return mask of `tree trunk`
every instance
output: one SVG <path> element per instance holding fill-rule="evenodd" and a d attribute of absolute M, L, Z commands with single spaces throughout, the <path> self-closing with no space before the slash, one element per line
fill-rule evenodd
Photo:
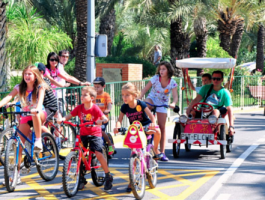
<path fill-rule="evenodd" d="M 231 11 L 228 12 L 226 16 L 223 12 L 220 12 L 220 15 L 223 21 L 219 20 L 218 21 L 218 27 L 217 29 L 220 33 L 219 37 L 220 39 L 220 45 L 223 49 L 229 53 L 229 55 L 235 58 L 237 55 L 241 41 L 244 28 L 244 21 L 242 18 L 238 18 L 232 19 L 230 17 L 226 17 L 233 15 L 229 12 L 233 12 Z"/>
<path fill-rule="evenodd" d="M 7 72 L 9 68 L 9 66 L 6 59 L 5 42 L 6 44 L 6 6 L 7 4 L 2 1 L 0 1 L 0 78 L 0 92 L 7 91 Z"/>
<path fill-rule="evenodd" d="M 236 30 L 232 38 L 232 41 L 230 45 L 230 52 L 229 54 L 234 58 L 238 57 L 237 56 L 237 52 L 238 53 L 241 42 L 244 29 L 244 20 L 239 20 L 237 24 Z"/>
<path fill-rule="evenodd" d="M 77 31 L 77 45 L 75 63 L 75 68 L 74 73 L 75 77 L 81 81 L 86 81 L 86 64 L 87 64 L 86 60 L 87 46 L 86 48 L 87 42 L 87 0 L 76 0 L 76 11 Z"/>
<path fill-rule="evenodd" d="M 175 75 L 177 76 L 181 76 L 181 70 L 178 68 L 176 68 L 176 64 L 175 61 L 180 59 L 187 58 L 189 54 L 190 42 L 190 38 L 188 34 L 182 32 L 182 20 L 180 16 L 179 18 L 174 21 L 171 21 L 170 28 L 171 49 L 171 62 L 172 66 L 176 69 L 175 71 Z"/>
<path fill-rule="evenodd" d="M 264 64 L 264 26 L 260 24 L 259 27 L 257 38 L 257 49 L 256 64 L 256 68 L 258 71 L 258 69 L 262 71 L 260 72 L 263 72 Z"/>
<path fill-rule="evenodd" d="M 100 21 L 99 33 L 102 34 L 106 34 L 108 38 L 108 55 L 111 55 L 111 49 L 113 41 L 113 39 L 115 35 L 115 27 L 116 17 L 114 8 L 110 10 L 110 12 L 103 16 Z"/>
<path fill-rule="evenodd" d="M 206 57 L 207 47 L 206 49 L 206 45 L 208 34 L 207 36 L 208 31 L 206 27 L 206 18 L 202 17 L 199 17 L 194 20 L 194 31 L 196 36 L 197 52 L 197 56 L 200 57 Z M 197 76 L 200 76 L 202 71 L 202 69 L 197 69 Z"/>

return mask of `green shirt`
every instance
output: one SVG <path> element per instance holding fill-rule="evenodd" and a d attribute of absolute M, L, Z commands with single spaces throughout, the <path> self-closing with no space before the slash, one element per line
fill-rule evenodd
<path fill-rule="evenodd" d="M 219 108 L 223 106 L 227 107 L 232 105 L 233 104 L 232 101 L 231 96 L 229 91 L 223 87 L 218 91 L 215 91 L 213 88 L 205 102 L 213 106 L 214 110 L 215 109 Z M 208 84 L 210 85 L 205 85 L 200 89 L 199 94 L 203 97 L 203 101 L 206 96 L 212 84 Z"/>

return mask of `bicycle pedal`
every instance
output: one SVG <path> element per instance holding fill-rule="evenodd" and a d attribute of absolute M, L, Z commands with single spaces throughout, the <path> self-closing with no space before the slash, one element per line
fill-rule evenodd
<path fill-rule="evenodd" d="M 105 181 L 105 177 L 98 177 L 98 181 L 103 182 Z"/>

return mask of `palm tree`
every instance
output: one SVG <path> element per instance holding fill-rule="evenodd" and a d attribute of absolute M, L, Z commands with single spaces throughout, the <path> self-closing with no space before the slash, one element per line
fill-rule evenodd
<path fill-rule="evenodd" d="M 57 29 L 59 28 L 47 26 L 47 23 L 36 13 L 36 9 L 31 8 L 33 7 L 28 8 L 22 3 L 17 3 L 8 6 L 9 11 L 7 16 L 8 24 L 10 28 L 8 32 L 8 37 L 6 47 L 8 57 L 10 61 L 12 67 L 18 69 L 22 69 L 26 66 L 35 62 L 41 62 L 46 63 L 46 59 L 49 52 L 61 50 L 71 46 L 71 40 L 66 34 Z"/>
<path fill-rule="evenodd" d="M 262 23 L 259 23 L 258 28 L 259 26 L 257 37 L 257 48 L 256 65 L 256 69 L 260 69 L 261 71 L 262 72 L 263 72 L 264 66 L 264 35 L 265 37 L 264 32 L 264 27 Z M 259 5 L 260 5 L 265 2 L 261 0 L 259 0 Z M 263 16 L 260 16 L 264 18 L 264 13 Z"/>
<path fill-rule="evenodd" d="M 77 79 L 81 81 L 86 81 L 86 60 L 87 46 L 86 48 L 87 42 L 87 0 L 76 0 L 76 12 L 77 32 L 77 46 L 75 63 L 75 67 L 74 74 Z"/>
<path fill-rule="evenodd" d="M 7 72 L 9 67 L 8 66 L 6 58 L 5 46 L 6 42 L 6 6 L 7 4 L 2 1 L 0 1 L 0 30 L 1 34 L 0 43 L 0 72 L 1 76 L 0 83 L 0 90 L 1 92 L 6 91 L 7 87 Z"/>
<path fill-rule="evenodd" d="M 264 27 L 261 23 L 259 26 L 259 28 L 257 36 L 257 48 L 256 65 L 256 69 L 262 70 L 260 71 L 263 72 L 264 64 Z"/>
<path fill-rule="evenodd" d="M 51 25 L 56 26 L 61 30 L 67 34 L 72 40 L 72 46 L 73 48 L 72 55 L 70 56 L 74 57 L 76 47 L 76 25 L 75 4 L 75 0 L 44 0 L 40 1 L 36 0 L 24 0 L 27 2 L 32 6 L 36 8 L 37 12 Z"/>
<path fill-rule="evenodd" d="M 217 1 L 211 1 L 209 8 L 214 12 L 216 19 L 217 17 L 218 29 L 217 29 L 220 33 L 219 37 L 220 39 L 220 46 L 226 51 L 233 57 L 236 57 L 239 49 L 242 38 L 243 33 L 245 24 L 246 24 L 248 29 L 252 25 L 253 13 L 256 13 L 259 8 L 256 0 L 248 0 L 250 1 L 240 0 L 237 1 L 233 0 L 219 0 Z"/>

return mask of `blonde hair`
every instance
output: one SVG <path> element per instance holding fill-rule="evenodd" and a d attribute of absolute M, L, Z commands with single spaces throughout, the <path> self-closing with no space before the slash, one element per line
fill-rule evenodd
<path fill-rule="evenodd" d="M 84 91 L 88 93 L 89 93 L 90 96 L 96 98 L 97 97 L 97 93 L 94 87 L 90 86 L 86 86 L 82 88 L 82 91 Z"/>
<path fill-rule="evenodd" d="M 122 86 L 122 90 L 126 90 L 131 94 L 135 96 L 137 99 L 140 95 L 140 92 L 134 84 L 130 82 L 128 82 L 128 83 Z"/>
<path fill-rule="evenodd" d="M 22 76 L 22 80 L 20 84 L 19 85 L 19 98 L 21 102 L 22 105 L 24 105 L 26 104 L 26 100 L 27 84 L 24 79 L 24 75 L 26 70 L 31 70 L 31 71 L 35 76 L 36 79 L 33 86 L 32 96 L 32 100 L 34 104 L 38 101 L 37 100 L 38 86 L 41 85 L 46 89 L 50 88 L 49 87 L 43 79 L 37 67 L 32 65 L 27 67 L 23 70 Z"/>

